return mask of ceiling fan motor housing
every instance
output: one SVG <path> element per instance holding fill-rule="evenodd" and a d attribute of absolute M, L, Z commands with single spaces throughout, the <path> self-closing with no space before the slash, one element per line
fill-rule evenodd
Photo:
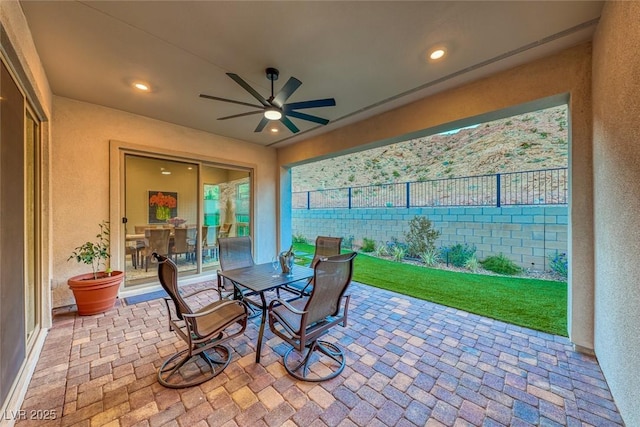
<path fill-rule="evenodd" d="M 279 70 L 275 68 L 269 67 L 270 68 L 266 68 L 265 73 L 266 71 L 266 76 L 268 80 L 273 81 L 277 80 L 279 76 Z"/>

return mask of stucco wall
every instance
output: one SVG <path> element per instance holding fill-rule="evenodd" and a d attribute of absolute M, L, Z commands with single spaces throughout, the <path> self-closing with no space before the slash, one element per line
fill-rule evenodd
<path fill-rule="evenodd" d="M 595 240 L 596 244 L 595 297 L 595 351 L 616 402 L 627 426 L 640 426 L 640 293 L 640 264 L 637 259 L 640 252 L 640 188 L 640 126 L 640 55 L 640 2 L 607 2 L 594 40 L 593 81 L 594 175 Z"/>
<path fill-rule="evenodd" d="M 569 161 L 570 178 L 569 247 L 571 258 L 569 269 L 569 335 L 573 343 L 586 349 L 593 349 L 593 246 L 593 220 L 591 86 L 591 43 L 585 43 L 561 52 L 491 76 L 435 95 L 378 115 L 366 120 L 278 149 L 278 161 L 283 170 L 280 176 L 282 189 L 289 188 L 290 173 L 286 172 L 287 167 L 345 152 L 353 152 L 393 142 L 404 135 L 430 129 L 442 131 L 447 123 L 453 123 L 452 129 L 471 119 L 475 123 L 521 113 L 524 104 L 531 103 L 540 108 L 549 107 L 539 100 L 564 95 L 568 98 L 571 127 Z M 283 204 L 281 223 L 288 224 L 291 220 L 291 209 L 286 210 L 286 200 Z M 282 241 L 288 237 L 281 232 Z"/>
<path fill-rule="evenodd" d="M 220 162 L 255 167 L 255 213 L 254 235 L 256 258 L 266 262 L 275 250 L 275 207 L 276 155 L 274 149 L 222 137 L 121 111 L 60 97 L 53 97 L 52 179 L 52 201 L 53 277 L 52 282 L 54 306 L 61 306 L 74 302 L 66 283 L 67 278 L 87 271 L 87 266 L 66 261 L 73 248 L 94 236 L 98 230 L 96 225 L 104 219 L 111 219 L 112 223 L 119 225 L 120 200 L 118 196 L 120 188 L 110 188 L 110 140 L 121 141 L 142 150 L 166 152 L 197 158 L 216 159 Z M 119 253 L 112 244 L 113 265 L 117 269 Z M 121 233 L 120 228 L 112 227 L 112 238 L 116 243 Z"/>

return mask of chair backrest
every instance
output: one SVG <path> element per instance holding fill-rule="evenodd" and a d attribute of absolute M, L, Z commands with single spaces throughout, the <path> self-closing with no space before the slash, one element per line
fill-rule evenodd
<path fill-rule="evenodd" d="M 221 270 L 229 270 L 254 265 L 254 261 L 252 255 L 252 251 L 251 238 L 248 236 L 244 236 L 240 237 L 234 237 L 218 238 L 219 253 L 219 258 Z"/>
<path fill-rule="evenodd" d="M 167 229 L 149 229 L 145 232 L 148 233 L 148 237 L 145 238 L 145 245 L 149 250 L 151 252 L 155 252 L 161 255 L 166 255 L 169 251 L 169 239 L 171 230 Z"/>
<path fill-rule="evenodd" d="M 209 228 L 211 227 L 204 225 L 206 226 L 202 226 L 202 245 L 203 247 L 207 247 L 210 246 L 209 237 Z"/>
<path fill-rule="evenodd" d="M 182 253 L 189 252 L 188 233 L 188 228 L 174 228 L 174 239 L 173 252 L 178 253 Z"/>
<path fill-rule="evenodd" d="M 335 237 L 317 236 L 315 244 L 315 251 L 314 256 L 311 262 L 311 268 L 314 268 L 317 263 L 321 258 L 326 257 L 332 257 L 340 254 L 341 245 L 342 239 L 341 237 Z"/>
<path fill-rule="evenodd" d="M 193 313 L 180 294 L 178 286 L 178 271 L 174 262 L 170 259 L 154 252 L 153 255 L 158 261 L 158 275 L 160 283 L 172 300 L 175 306 L 176 315 L 179 319 L 183 319 L 183 314 L 191 314 Z"/>
<path fill-rule="evenodd" d="M 224 223 L 220 228 L 218 232 L 218 236 L 219 238 L 228 237 L 231 230 L 232 224 L 230 223 Z"/>
<path fill-rule="evenodd" d="M 334 316 L 339 313 L 340 305 L 340 301 L 352 279 L 353 269 L 353 261 L 357 254 L 354 252 L 321 259 L 316 264 L 314 268 L 314 285 L 311 294 L 304 309 L 308 312 L 307 327 L 322 320 L 328 316 Z"/>

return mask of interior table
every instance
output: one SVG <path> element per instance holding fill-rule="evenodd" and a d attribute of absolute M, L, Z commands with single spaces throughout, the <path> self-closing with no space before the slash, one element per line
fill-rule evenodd
<path fill-rule="evenodd" d="M 251 292 L 260 297 L 260 305 L 253 301 L 248 302 L 259 307 L 262 311 L 256 353 L 256 363 L 260 362 L 262 344 L 267 312 L 267 304 L 265 294 L 267 291 L 274 290 L 291 283 L 304 280 L 308 280 L 315 274 L 312 268 L 294 265 L 291 275 L 286 275 L 282 273 L 275 272 L 271 263 L 265 263 L 241 268 L 222 271 L 218 271 L 219 279 L 223 277 L 229 279 L 234 285 L 236 292 L 240 292 L 241 287 L 249 289 Z"/>

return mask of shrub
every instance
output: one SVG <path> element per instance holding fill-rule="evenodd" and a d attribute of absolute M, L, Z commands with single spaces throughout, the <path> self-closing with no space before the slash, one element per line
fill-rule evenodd
<path fill-rule="evenodd" d="M 470 246 L 467 244 L 463 245 L 459 243 L 448 247 L 441 248 L 440 253 L 441 259 L 445 260 L 447 264 L 451 264 L 457 267 L 464 267 L 466 262 L 472 257 L 475 256 L 476 250 L 475 246 Z"/>
<path fill-rule="evenodd" d="M 381 243 L 375 247 L 375 255 L 379 257 L 386 256 L 388 256 L 389 253 L 386 245 Z"/>
<path fill-rule="evenodd" d="M 308 241 L 304 235 L 300 233 L 298 234 L 294 234 L 292 238 L 293 243 L 302 243 L 306 244 Z"/>
<path fill-rule="evenodd" d="M 478 260 L 475 255 L 474 255 L 466 261 L 464 267 L 471 271 L 475 273 L 479 270 L 480 264 Z"/>
<path fill-rule="evenodd" d="M 518 273 L 523 270 L 511 260 L 503 254 L 501 253 L 498 255 L 488 256 L 485 260 L 481 261 L 482 266 L 487 270 L 500 274 L 512 275 Z"/>
<path fill-rule="evenodd" d="M 392 254 L 393 261 L 400 262 L 405 258 L 406 252 L 404 248 L 400 246 L 397 245 L 393 247 Z"/>
<path fill-rule="evenodd" d="M 343 237 L 341 245 L 341 248 L 345 249 L 352 250 L 353 246 L 354 237 L 355 236 L 351 235 L 347 237 Z"/>
<path fill-rule="evenodd" d="M 557 253 L 554 255 L 549 255 L 550 266 L 551 270 L 565 278 L 568 276 L 568 261 L 566 253 Z"/>
<path fill-rule="evenodd" d="M 431 267 L 437 264 L 440 260 L 439 254 L 437 250 L 436 249 L 432 249 L 423 252 L 420 254 L 420 258 L 424 264 L 430 267 Z"/>
<path fill-rule="evenodd" d="M 363 239 L 363 243 L 361 248 L 362 252 L 374 252 L 376 248 L 376 244 L 375 240 L 364 237 Z"/>
<path fill-rule="evenodd" d="M 415 217 L 409 221 L 409 231 L 405 235 L 408 247 L 407 248 L 408 255 L 412 257 L 418 257 L 424 252 L 435 249 L 435 241 L 440 236 L 440 232 L 432 228 L 431 221 L 425 217 L 419 216 L 413 216 Z"/>

